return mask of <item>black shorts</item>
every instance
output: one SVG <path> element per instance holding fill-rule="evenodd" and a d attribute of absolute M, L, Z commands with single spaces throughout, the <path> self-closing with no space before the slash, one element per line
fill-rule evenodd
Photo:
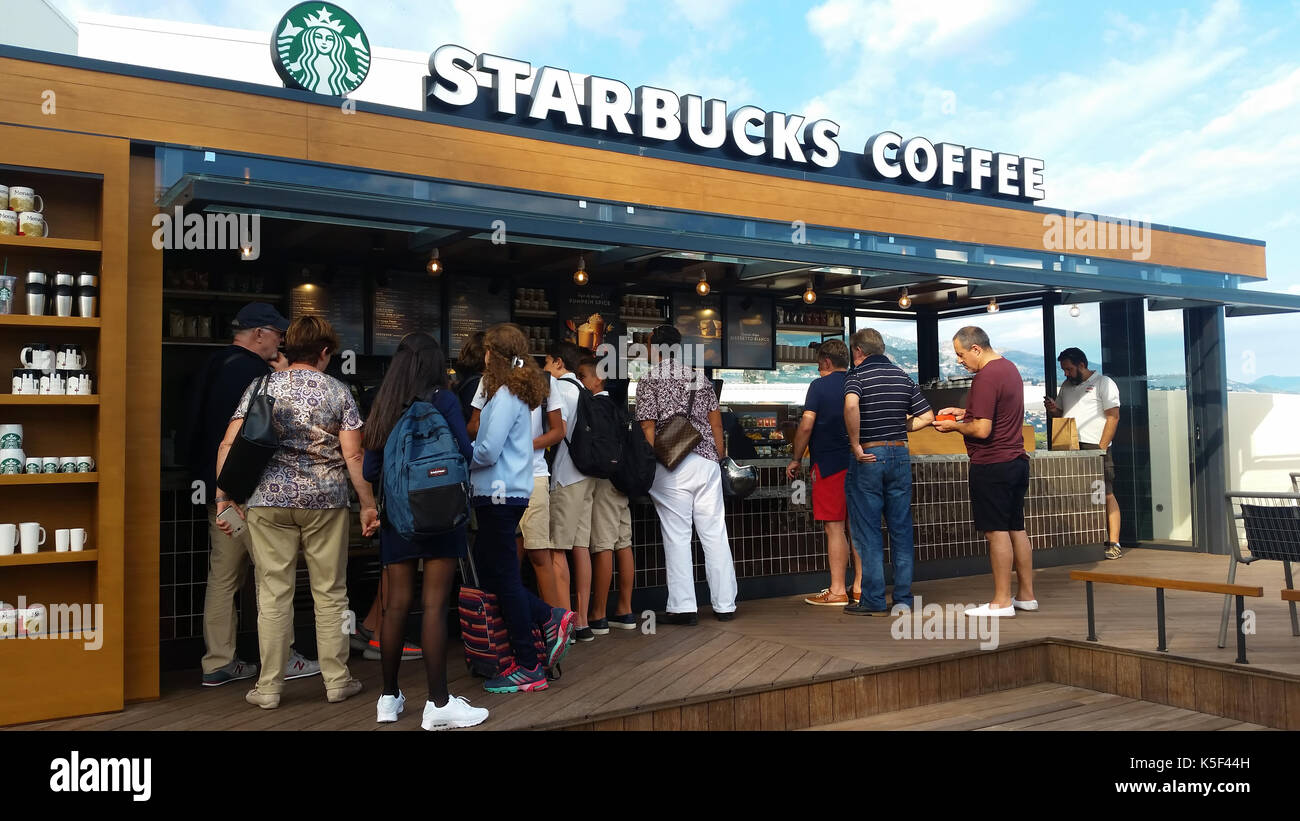
<path fill-rule="evenodd" d="M 1103 474 L 1105 491 L 1108 496 L 1114 495 L 1115 468 L 1111 452 L 1108 448 L 1104 455 L 1103 464 Z M 1100 445 L 1085 443 L 1080 443 L 1080 450 L 1098 450 Z"/>
<path fill-rule="evenodd" d="M 975 529 L 982 532 L 999 531 L 1024 531 L 1024 501 L 1028 488 L 1030 464 L 1027 458 L 1018 458 L 1007 462 L 988 464 L 970 464 L 969 469 L 969 489 Z"/>

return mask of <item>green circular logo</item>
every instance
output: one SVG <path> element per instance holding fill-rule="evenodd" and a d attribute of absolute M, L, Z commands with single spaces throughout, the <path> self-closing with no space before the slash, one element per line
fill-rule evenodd
<path fill-rule="evenodd" d="M 335 4 L 320 2 L 299 3 L 285 13 L 276 26 L 271 44 L 272 60 L 278 74 L 287 87 L 342 97 L 358 88 L 367 76 L 371 60 L 370 45 L 364 31 L 352 15 Z"/>

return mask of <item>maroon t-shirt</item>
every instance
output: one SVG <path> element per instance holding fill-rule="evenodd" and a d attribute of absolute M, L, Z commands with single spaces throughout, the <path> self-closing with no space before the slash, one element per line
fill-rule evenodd
<path fill-rule="evenodd" d="M 966 419 L 976 418 L 993 420 L 992 431 L 987 439 L 964 438 L 971 464 L 988 464 L 1008 462 L 1026 456 L 1022 429 L 1024 422 L 1024 393 L 1022 377 L 1016 366 L 1005 357 L 988 362 L 973 378 L 966 406 Z"/>

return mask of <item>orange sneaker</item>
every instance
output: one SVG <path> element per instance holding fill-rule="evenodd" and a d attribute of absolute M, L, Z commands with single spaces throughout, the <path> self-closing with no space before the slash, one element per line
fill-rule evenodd
<path fill-rule="evenodd" d="M 832 594 L 828 589 L 824 589 L 817 595 L 808 597 L 804 599 L 805 603 L 812 605 L 827 606 L 846 606 L 849 602 L 849 598 L 847 594 Z"/>

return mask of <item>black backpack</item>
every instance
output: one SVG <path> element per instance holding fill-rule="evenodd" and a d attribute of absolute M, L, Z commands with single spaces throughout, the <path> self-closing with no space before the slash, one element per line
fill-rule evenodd
<path fill-rule="evenodd" d="M 639 498 L 647 495 L 654 481 L 658 462 L 652 447 L 646 439 L 639 422 L 626 422 L 622 424 L 623 432 L 622 450 L 618 468 L 613 475 L 609 477 L 615 488 L 630 498 Z"/>
<path fill-rule="evenodd" d="M 566 441 L 570 457 L 576 469 L 587 477 L 610 478 L 619 470 L 621 458 L 625 424 L 619 408 L 610 397 L 594 395 L 577 381 L 566 376 L 560 381 L 567 381 L 577 386 L 579 393 L 571 431 L 567 431 Z"/>

